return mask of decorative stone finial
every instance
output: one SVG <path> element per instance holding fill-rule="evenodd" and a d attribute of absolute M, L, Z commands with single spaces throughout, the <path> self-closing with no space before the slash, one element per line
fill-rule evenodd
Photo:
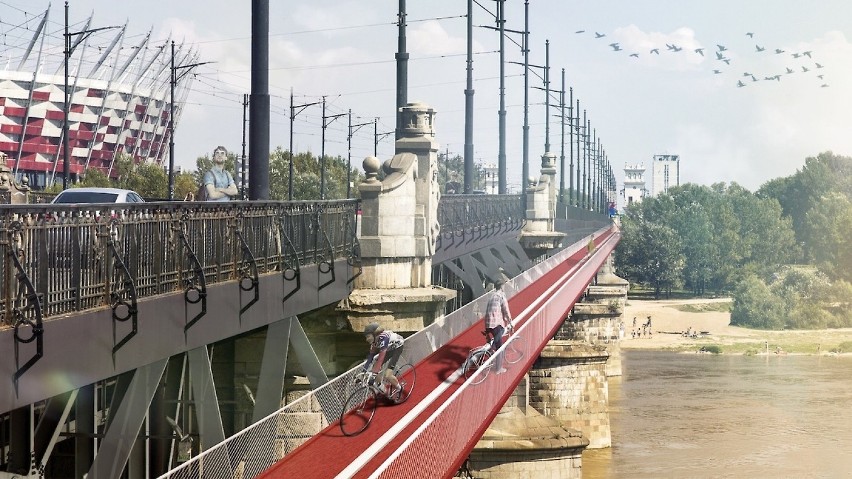
<path fill-rule="evenodd" d="M 365 158 L 362 165 L 365 172 L 366 177 L 365 182 L 378 182 L 377 176 L 379 171 L 381 167 L 381 163 L 379 159 L 375 157 L 371 156 Z"/>

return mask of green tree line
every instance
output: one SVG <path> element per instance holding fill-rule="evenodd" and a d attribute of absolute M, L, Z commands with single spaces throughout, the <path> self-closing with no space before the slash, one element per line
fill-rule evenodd
<path fill-rule="evenodd" d="M 628 206 L 622 216 L 622 241 L 614 254 L 620 273 L 632 282 L 650 286 L 658 297 L 675 289 L 686 289 L 695 294 L 733 294 L 732 324 L 770 329 L 839 327 L 852 326 L 852 285 L 852 159 L 827 152 L 805 160 L 805 167 L 788 177 L 770 180 L 754 194 L 736 184 L 715 184 L 709 187 L 689 184 L 673 188 L 667 193 Z"/>

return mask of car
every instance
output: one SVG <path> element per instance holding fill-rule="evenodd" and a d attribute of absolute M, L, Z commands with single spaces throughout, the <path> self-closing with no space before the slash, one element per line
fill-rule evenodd
<path fill-rule="evenodd" d="M 139 194 L 132 190 L 112 188 L 88 187 L 86 188 L 73 188 L 65 190 L 60 193 L 52 200 L 51 204 L 91 204 L 114 203 L 143 203 L 144 199 Z"/>

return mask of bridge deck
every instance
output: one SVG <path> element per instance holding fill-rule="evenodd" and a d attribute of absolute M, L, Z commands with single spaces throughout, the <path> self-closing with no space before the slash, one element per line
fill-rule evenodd
<path fill-rule="evenodd" d="M 339 477 L 367 477 L 389 458 L 463 383 L 456 373 L 471 348 L 482 344 L 482 323 L 478 322 L 454 338 L 448 343 L 415 365 L 417 381 L 411 398 L 404 404 L 381 406 L 368 429 L 358 436 L 350 437 L 342 435 L 337 421 L 331 424 L 283 459 L 257 477 L 265 479 L 292 477 L 330 478 Z M 558 283 L 576 283 L 571 290 L 578 292 L 562 315 L 566 314 L 593 277 L 596 269 L 578 275 L 578 266 L 588 260 L 587 250 L 581 249 L 543 275 L 536 281 L 514 295 L 509 302 L 519 330 L 532 315 L 530 311 L 561 289 L 552 287 Z M 454 461 L 459 464 L 469 452 L 546 344 L 545 342 L 531 347 L 536 351 L 526 352 L 524 360 L 514 365 L 505 365 L 510 371 L 502 377 L 511 378 L 511 385 L 502 391 L 502 398 L 483 397 L 483 408 L 492 409 L 489 419 L 479 426 L 480 434 L 471 439 L 463 455 Z M 596 238 L 599 244 L 610 236 L 606 234 Z M 455 470 L 447 472 L 451 477 Z"/>

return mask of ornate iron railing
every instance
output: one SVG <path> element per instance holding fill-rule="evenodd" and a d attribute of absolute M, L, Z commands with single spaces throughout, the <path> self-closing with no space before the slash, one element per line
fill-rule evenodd
<path fill-rule="evenodd" d="M 521 195 L 448 195 L 441 198 L 438 210 L 438 220 L 441 226 L 441 235 L 437 247 L 446 242 L 452 242 L 459 238 L 483 238 L 495 234 L 512 230 L 519 230 L 525 222 L 525 213 Z"/>
<path fill-rule="evenodd" d="M 6 261 L 1 262 L 0 327 L 23 327 L 31 323 L 32 334 L 38 335 L 41 319 L 99 307 L 112 307 L 115 321 L 135 321 L 135 303 L 141 297 L 183 291 L 192 302 L 203 302 L 207 285 L 237 279 L 249 302 L 256 289 L 258 275 L 278 271 L 295 280 L 302 265 L 317 264 L 326 272 L 336 259 L 348 259 L 358 252 L 356 232 L 358 200 L 316 202 L 153 203 L 104 205 L 0 205 L 0 249 Z"/>

